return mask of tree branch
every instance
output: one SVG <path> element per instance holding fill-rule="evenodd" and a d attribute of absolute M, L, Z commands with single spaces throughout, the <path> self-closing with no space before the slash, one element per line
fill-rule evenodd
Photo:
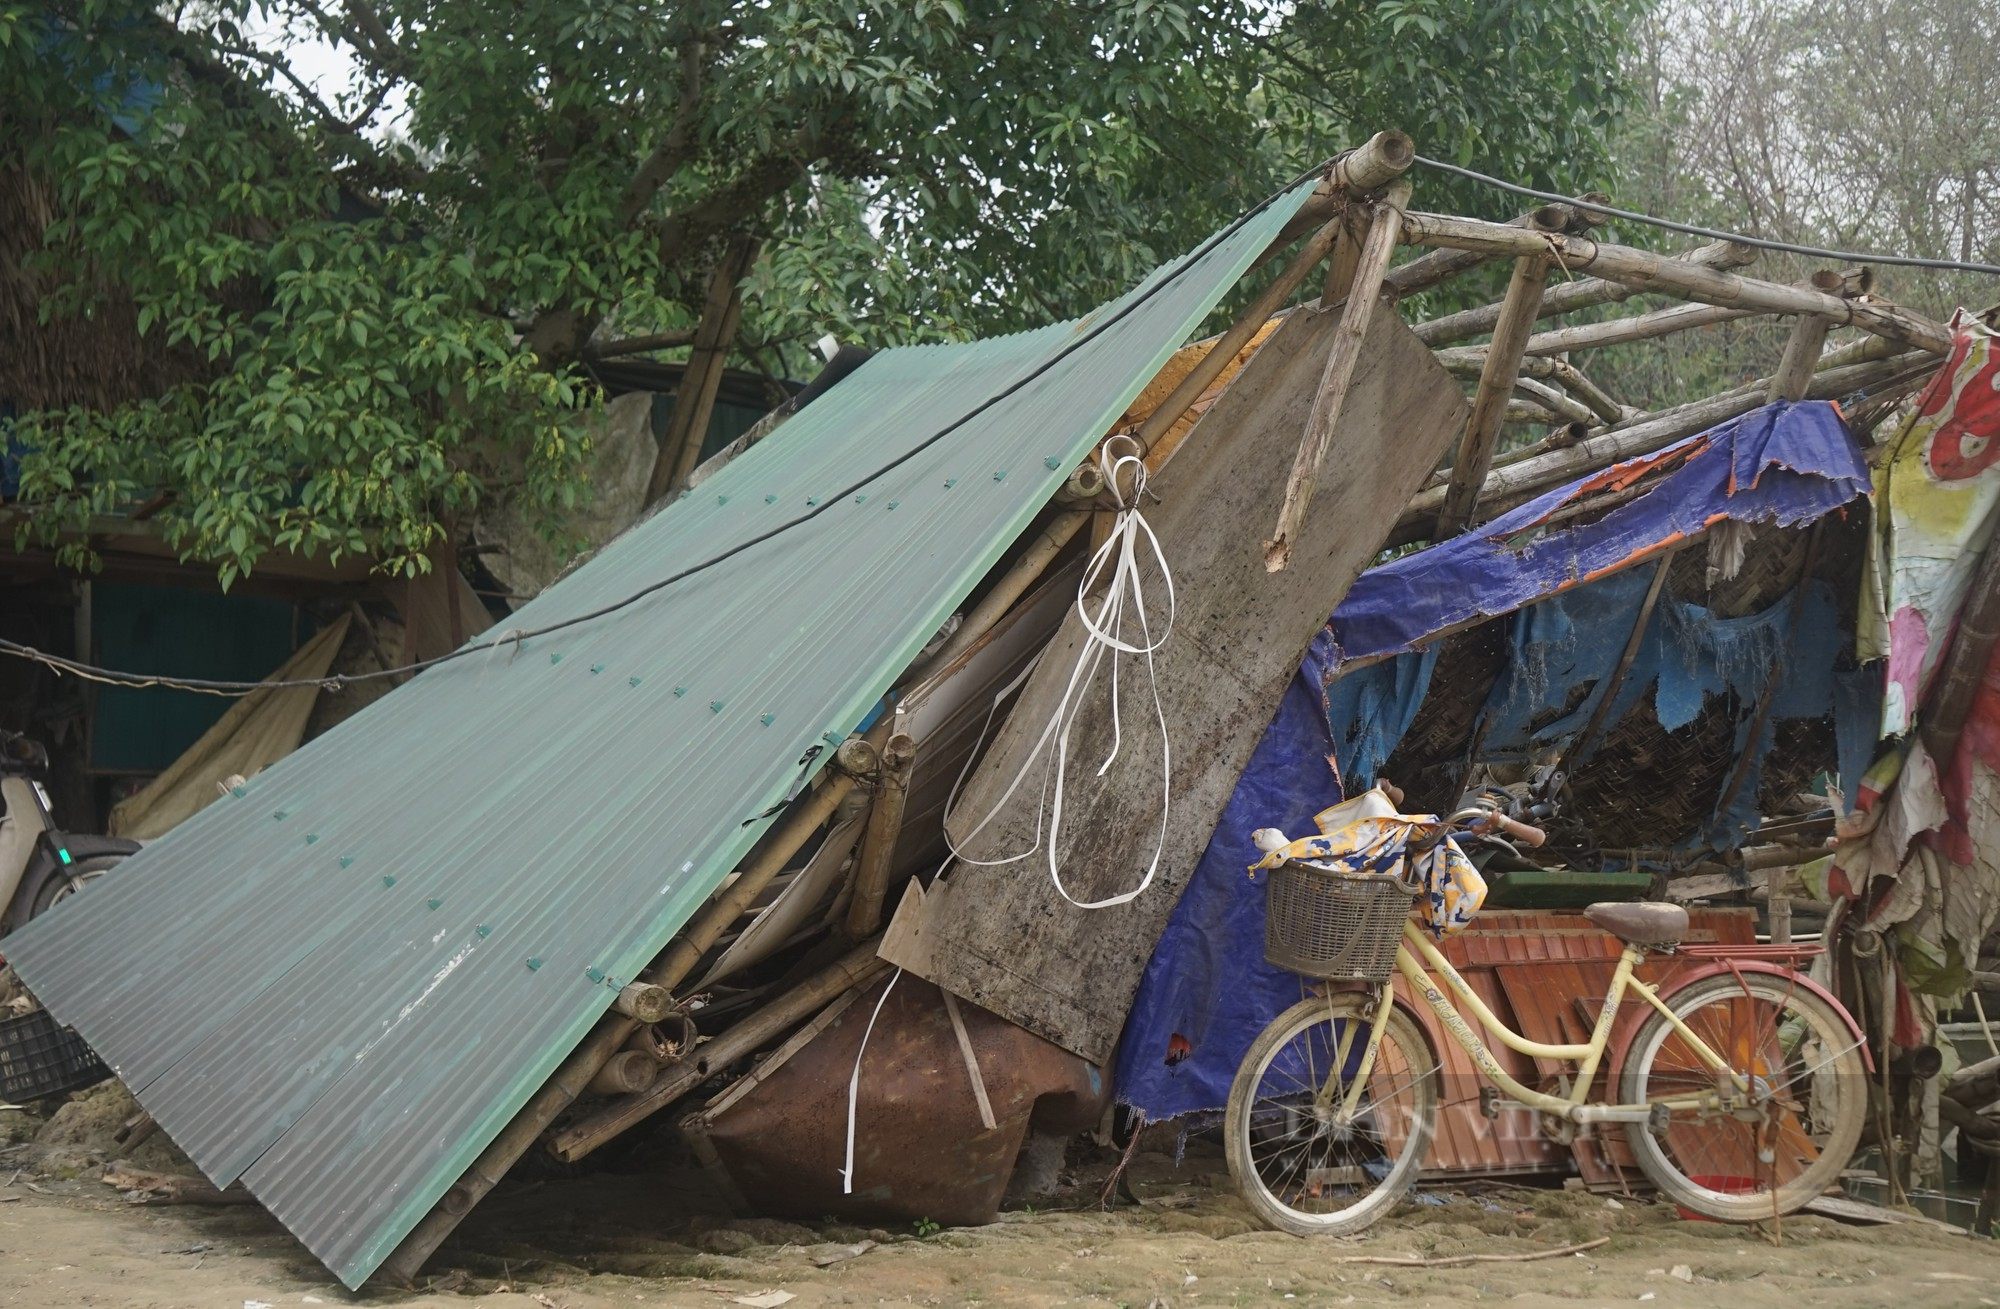
<path fill-rule="evenodd" d="M 688 346 L 694 342 L 695 332 L 684 329 L 613 340 L 599 344 L 587 344 L 583 352 L 587 358 L 599 359 Z"/>
<path fill-rule="evenodd" d="M 665 133 L 625 187 L 614 210 L 614 226 L 621 230 L 627 227 L 664 184 L 688 161 L 692 154 L 702 81 L 704 46 L 699 40 L 690 39 L 681 46 L 681 87 L 674 119 Z"/>
<path fill-rule="evenodd" d="M 660 229 L 659 258 L 662 269 L 674 269 L 699 241 L 733 226 L 785 191 L 803 175 L 814 161 L 826 157 L 845 129 L 840 128 L 824 133 L 812 128 L 800 128 L 782 150 L 757 158 L 739 175 L 685 209 L 664 219 Z"/>

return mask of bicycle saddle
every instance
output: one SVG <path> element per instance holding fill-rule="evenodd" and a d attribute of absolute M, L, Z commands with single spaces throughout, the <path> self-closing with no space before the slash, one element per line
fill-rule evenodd
<path fill-rule="evenodd" d="M 1608 902 L 1589 905 L 1583 913 L 1591 922 L 1629 944 L 1650 948 L 1665 949 L 1678 944 L 1687 931 L 1689 921 L 1687 911 L 1682 906 L 1656 902 Z"/>

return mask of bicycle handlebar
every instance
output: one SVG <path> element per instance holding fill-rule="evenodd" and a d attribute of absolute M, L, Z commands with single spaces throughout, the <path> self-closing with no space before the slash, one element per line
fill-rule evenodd
<path fill-rule="evenodd" d="M 1501 833 L 1522 844 L 1531 847 L 1540 847 L 1547 841 L 1545 830 L 1512 818 L 1493 809 L 1482 807 L 1475 807 L 1461 810 L 1452 816 L 1451 823 L 1475 834 Z"/>
<path fill-rule="evenodd" d="M 1529 847 L 1541 847 L 1547 839 L 1545 831 L 1532 825 L 1495 813 L 1493 817 L 1495 825 L 1502 831 Z"/>

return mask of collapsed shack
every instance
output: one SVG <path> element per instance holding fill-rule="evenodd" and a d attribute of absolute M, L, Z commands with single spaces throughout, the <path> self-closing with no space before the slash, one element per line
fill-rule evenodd
<path fill-rule="evenodd" d="M 664 1109 L 681 1108 L 695 1153 L 743 1204 L 980 1221 L 1016 1163 L 1122 1101 L 1155 1118 L 1217 1108 L 1211 1089 L 1297 979 L 1270 971 L 1245 925 L 1263 918 L 1242 825 L 1307 814 L 1382 771 L 1441 808 L 1481 769 L 1573 763 L 1562 853 L 1589 874 L 1619 870 L 1663 894 L 1822 902 L 1831 924 L 1873 922 L 1901 896 L 1906 940 L 1877 951 L 1870 1016 L 1884 1057 L 1931 1041 L 1906 963 L 1991 922 L 1912 892 L 1902 846 L 1838 890 L 1806 881 L 1830 831 L 1885 812 L 1866 688 L 1883 678 L 1839 651 L 1867 622 L 1859 576 L 1884 555 L 1860 444 L 1939 372 L 1990 364 L 1977 321 L 1939 325 L 1874 297 L 1858 273 L 1789 287 L 1736 273 L 1755 253 L 1726 243 L 1669 258 L 1591 238 L 1592 213 L 1554 205 L 1504 225 L 1411 211 L 1408 139 L 1385 133 L 1086 319 L 999 341 L 886 351 L 516 615 L 516 630 L 424 674 L 153 845 L 95 894 L 8 943 L 39 998 L 86 1037 L 216 1185 L 240 1180 L 345 1282 L 412 1278 L 456 1223 L 531 1148 L 574 1162 Z M 1790 315 L 1797 327 L 1768 379 L 1651 414 L 1609 395 L 1573 361 L 1584 350 L 1752 315 Z M 1576 572 L 1475 579 L 1465 613 L 1371 643 L 1341 640 L 1341 613 L 1445 556 L 1495 544 L 1518 560 L 1577 541 Z M 1486 995 L 1603 991 L 1587 933 L 1532 913 L 1487 939 L 1574 939 L 1566 974 L 1514 975 L 1506 946 L 1477 959 Z M 1440 1134 L 1441 1169 L 1625 1175 L 1615 1148 L 1491 1152 L 1471 1120 Z M 1411 328 L 1394 309 L 1400 299 L 1496 259 L 1514 264 L 1502 303 Z M 1931 588 L 1907 709 L 1929 684 L 1976 688 L 1985 664 L 1950 639 L 1953 597 Z M 1174 351 L 1247 268 L 1286 255 L 1282 270 L 1221 338 Z M 1536 322 L 1643 291 L 1696 303 L 1538 334 Z M 1877 1135 L 1888 1156 L 1937 1118 L 1936 1096 L 1901 1085 Z M 1723 942 L 1755 931 L 1747 910 L 1708 909 L 1696 928 Z M 1078 594 L 1153 603 L 1093 631 Z M 1055 737 L 1069 757 L 1056 826 L 1044 781 Z M 1576 1016 L 1515 1002 L 1521 1024 L 1557 1032 Z M 1079 674 L 1095 658 L 1120 670 L 1126 715 L 1115 718 L 1108 677 Z M 1503 453 L 1502 428 L 1523 419 L 1549 435 Z M 1851 932 L 1831 980 L 1868 973 Z M 1725 505 L 1688 520 L 1690 477 Z M 1384 547 L 1440 544 L 1362 574 Z M 1279 314 L 1325 265 L 1320 299 Z M 1135 503 L 1160 539 L 1158 559 L 1135 533 Z M 1825 777 L 1828 816 L 1796 799 Z M 1172 571 L 1174 633 L 1157 630 Z M 1431 251 L 1390 268 L 1399 243 Z"/>

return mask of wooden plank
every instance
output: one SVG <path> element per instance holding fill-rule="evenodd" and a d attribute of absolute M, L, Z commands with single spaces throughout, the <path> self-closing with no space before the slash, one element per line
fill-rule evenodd
<path fill-rule="evenodd" d="M 1085 912 L 1065 902 L 1051 885 L 1045 853 L 993 868 L 959 863 L 922 898 L 920 930 L 889 932 L 883 957 L 1096 1063 L 1107 1061 L 1158 936 L 1311 638 L 1376 551 L 1392 520 L 1462 426 L 1466 405 L 1457 386 L 1394 314 L 1374 314 L 1322 474 L 1320 503 L 1304 522 L 1289 569 L 1266 573 L 1261 537 L 1284 495 L 1283 478 L 1314 400 L 1340 312 L 1301 309 L 1288 317 L 1150 486 L 1160 499 L 1145 510 L 1173 569 L 1179 613 L 1175 631 L 1153 660 L 1172 745 L 1172 799 L 1157 879 L 1144 895 L 1122 906 Z M 1076 711 L 1059 854 L 1065 882 L 1079 899 L 1099 898 L 1137 886 L 1161 837 L 1160 743 L 1143 662 L 1127 658 L 1119 671 L 1124 735 L 1118 760 L 1104 778 L 1095 775 L 1111 743 L 1107 676 L 1100 675 Z M 1038 772 L 1002 807 L 1001 796 L 1030 757 L 1071 676 L 1085 633 L 1072 612 L 958 801 L 950 828 L 961 850 L 975 860 L 1010 855 L 1033 847 L 1041 805 Z M 1162 579 L 1148 566 L 1142 578 L 1148 597 L 1165 595 Z M 996 806 L 1000 812 L 967 844 L 972 829 Z"/>
<path fill-rule="evenodd" d="M 1492 342 L 1487 351 L 1471 413 L 1457 455 L 1433 537 L 1442 540 L 1467 526 L 1492 463 L 1500 429 L 1519 374 L 1522 352 L 1532 331 L 1551 263 L 1545 255 L 1527 255 L 1517 259 Z"/>

